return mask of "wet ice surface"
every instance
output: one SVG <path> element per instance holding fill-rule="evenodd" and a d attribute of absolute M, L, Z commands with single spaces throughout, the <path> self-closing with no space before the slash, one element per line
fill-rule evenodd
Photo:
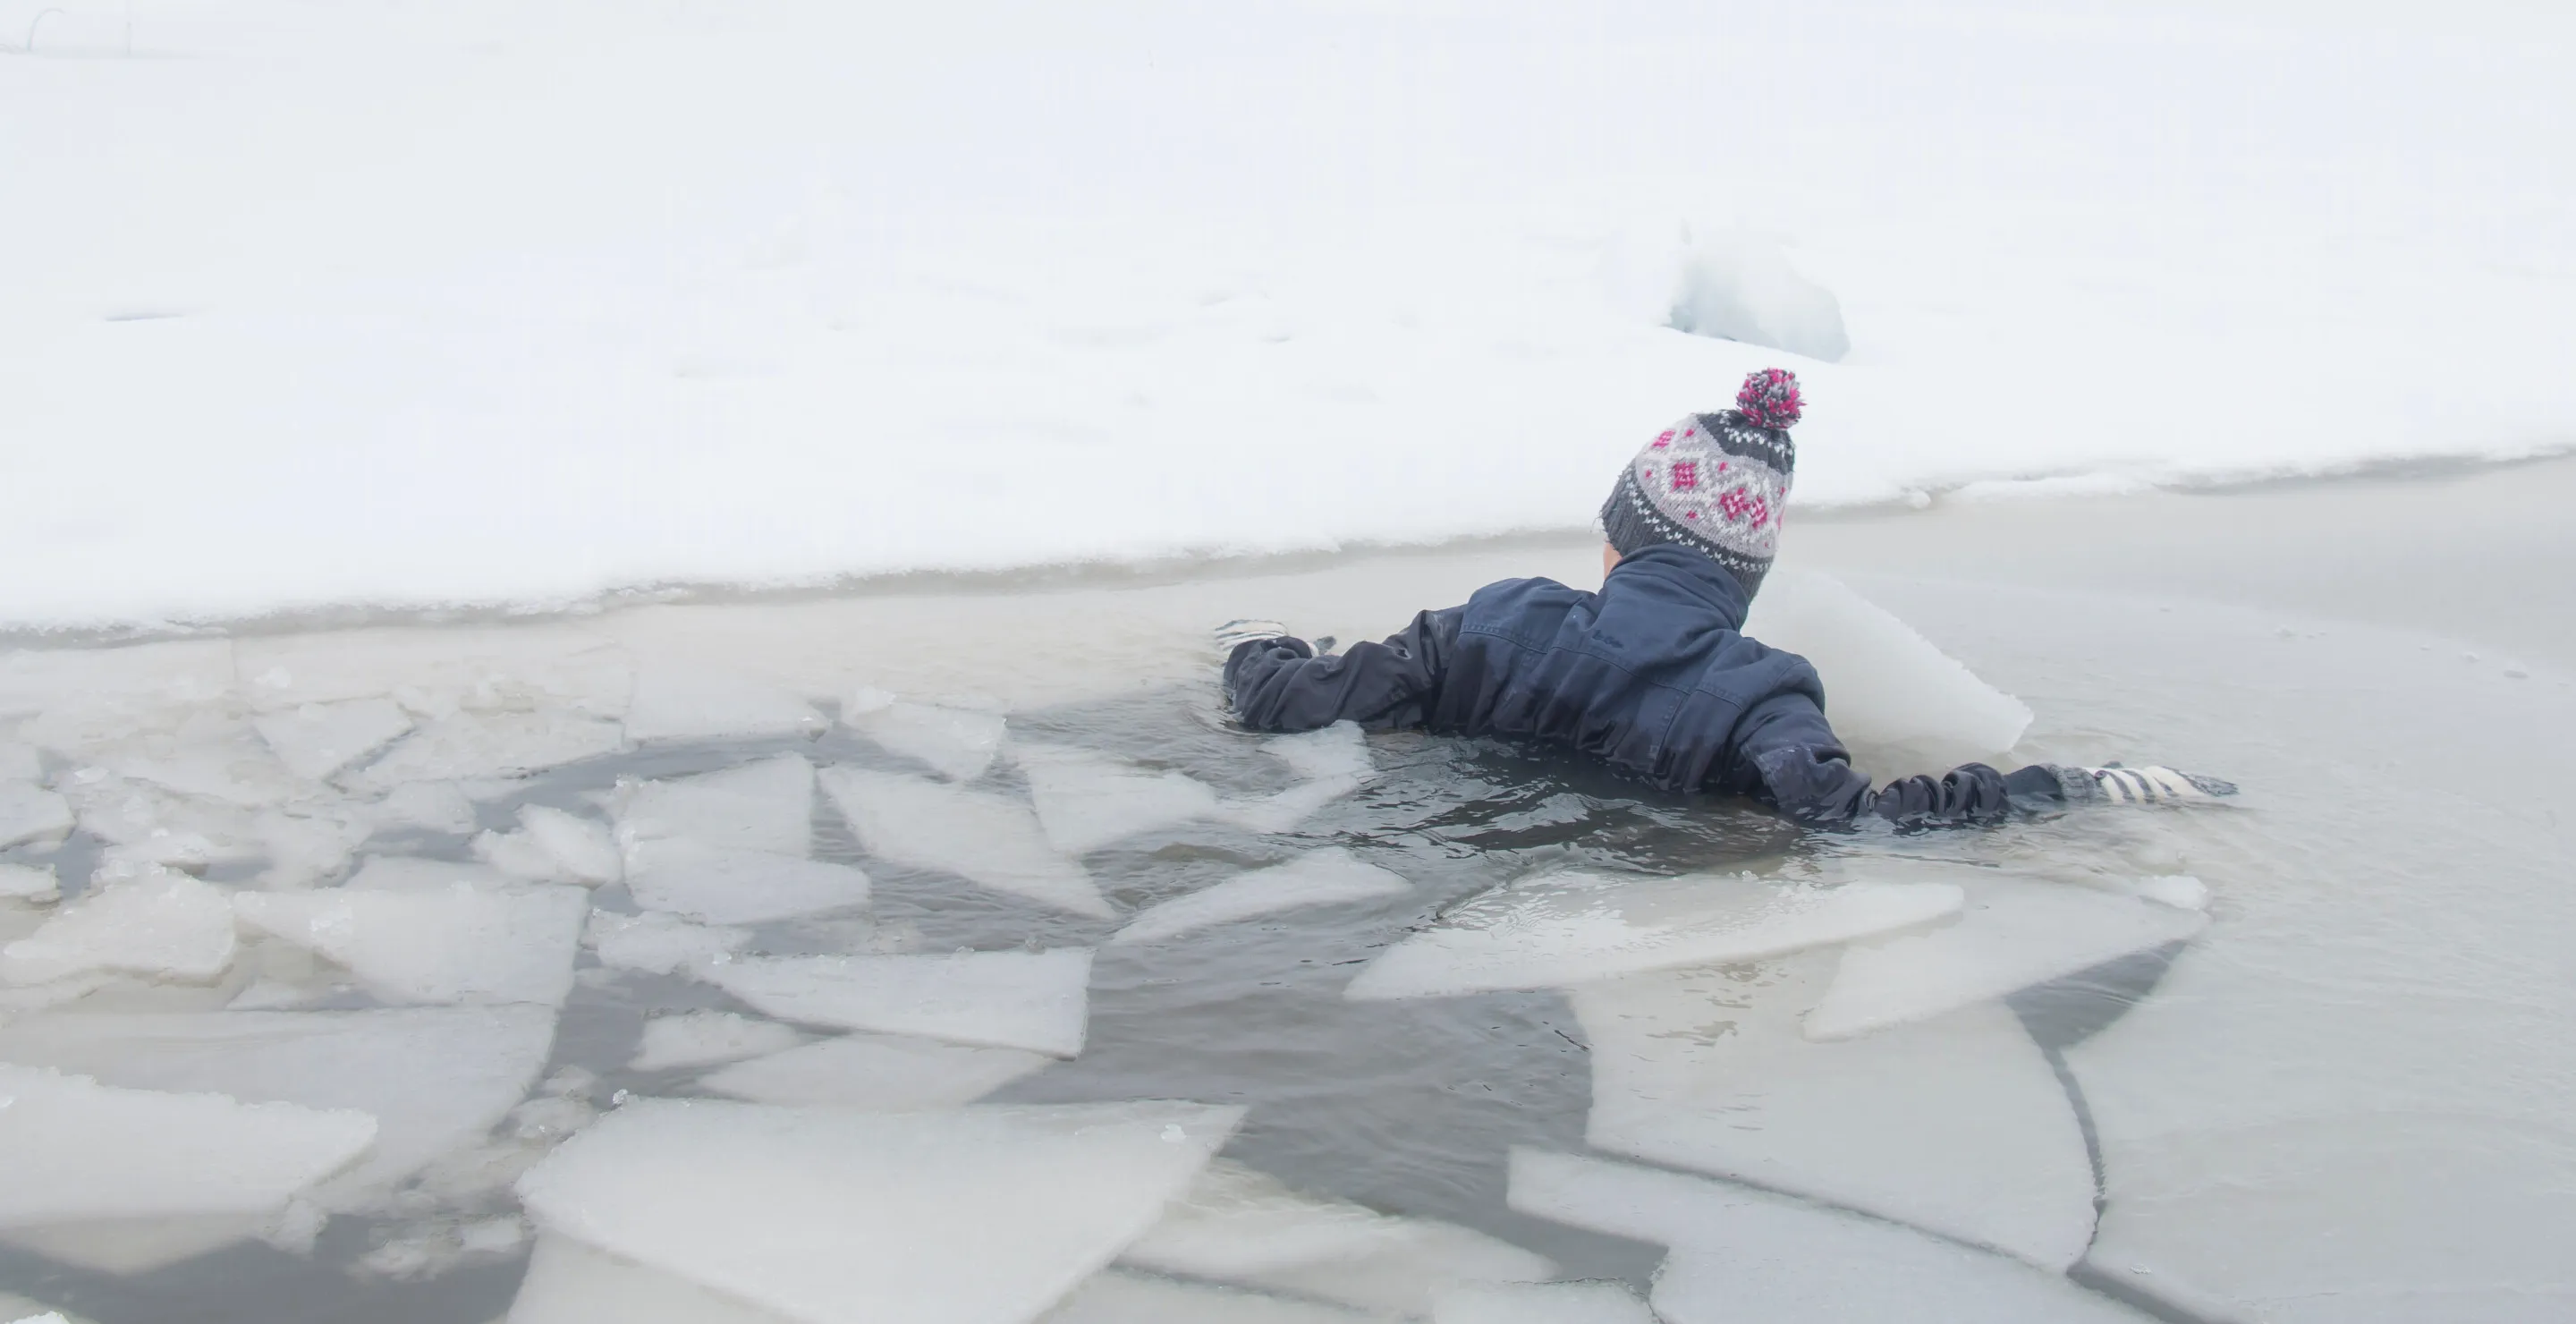
<path fill-rule="evenodd" d="M 1805 834 L 1745 806 L 1645 794 L 1579 764 L 1502 744 L 1344 730 L 1275 741 L 1223 729 L 1185 639 L 1149 590 L 1103 635 L 1094 679 L 961 653 L 950 676 L 794 653 L 793 611 L 726 607 L 754 644 L 731 662 L 656 653 L 668 609 L 583 627 L 377 632 L 119 649 L 85 675 L 0 692 L 0 780 L 64 799 L 59 822 L 0 853 L 0 1071 L 25 1107 L 0 1112 L 0 1148 L 48 1178 L 0 1203 L 0 1289 L 104 1323 L 348 1318 L 445 1324 L 876 1319 L 1503 1323 L 1757 1318 L 2222 1319 L 2554 1318 L 2571 1304 L 2555 1230 L 2570 1225 L 2562 825 L 2455 789 L 2545 776 L 2572 726 L 2565 690 L 2475 669 L 2407 634 L 2341 626 L 2285 637 L 2271 614 L 1860 580 L 1787 592 L 1820 664 L 1913 623 L 1978 665 L 1971 673 L 1907 632 L 1863 686 L 1933 696 L 1850 723 L 1879 768 L 2017 738 L 2023 758 L 2161 757 L 2246 781 L 2246 801 L 2214 812 L 2098 813 L 1965 835 Z M 1226 588 L 1292 617 L 1304 579 Z M 858 636 L 826 603 L 805 620 L 823 638 Z"/>

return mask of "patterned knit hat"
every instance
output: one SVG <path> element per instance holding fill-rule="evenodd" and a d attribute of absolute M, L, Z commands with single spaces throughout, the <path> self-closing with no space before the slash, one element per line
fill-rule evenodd
<path fill-rule="evenodd" d="M 1677 543 L 1703 551 L 1732 573 L 1749 598 L 1757 592 L 1776 554 L 1779 525 L 1794 473 L 1795 449 L 1786 429 L 1800 418 L 1802 405 L 1794 375 L 1779 368 L 1748 375 L 1735 410 L 1685 417 L 1650 441 L 1623 471 L 1600 515 L 1607 540 L 1622 557 L 1657 544 Z"/>

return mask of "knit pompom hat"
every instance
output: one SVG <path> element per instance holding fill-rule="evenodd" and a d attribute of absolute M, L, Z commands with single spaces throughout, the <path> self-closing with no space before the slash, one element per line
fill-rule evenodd
<path fill-rule="evenodd" d="M 1776 555 L 1779 523 L 1792 482 L 1796 450 L 1786 430 L 1801 418 L 1802 404 L 1795 375 L 1774 367 L 1749 374 L 1738 394 L 1736 409 L 1684 417 L 1648 442 L 1621 474 L 1601 512 L 1605 537 L 1623 558 L 1652 545 L 1671 543 L 1692 547 L 1709 555 L 1734 576 L 1749 598 L 1757 592 Z"/>

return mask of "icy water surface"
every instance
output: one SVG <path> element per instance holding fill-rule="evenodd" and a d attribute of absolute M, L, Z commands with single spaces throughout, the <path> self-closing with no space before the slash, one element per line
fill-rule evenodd
<path fill-rule="evenodd" d="M 2196 602 L 1864 578 L 1857 585 L 1974 669 L 1828 588 L 1781 580 L 1775 617 L 1852 696 L 1841 716 L 1882 771 L 2003 737 L 2021 759 L 2161 758 L 2245 781 L 2241 803 L 2202 812 L 2097 812 L 1967 834 L 1804 833 L 1746 805 L 1646 794 L 1579 764 L 1506 744 L 1344 730 L 1282 740 L 1225 729 L 1195 632 L 1231 604 L 1325 629 L 1515 569 L 1508 550 L 1173 588 L 624 612 L 570 626 L 264 637 L 10 658 L 0 677 L 5 939 L 0 1290 L 97 1321 L 1387 1320 L 1997 1319 L 2536 1319 L 2563 1315 L 2575 1145 L 2564 1123 L 2568 824 L 2490 792 L 2563 770 L 2575 729 L 2566 678 L 2399 631 Z"/>

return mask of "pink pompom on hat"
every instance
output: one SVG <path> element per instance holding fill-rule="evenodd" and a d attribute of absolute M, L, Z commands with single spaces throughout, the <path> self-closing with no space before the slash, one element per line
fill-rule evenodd
<path fill-rule="evenodd" d="M 1784 369 L 1768 368 L 1747 375 L 1732 410 L 1686 416 L 1648 442 L 1622 472 L 1600 514 L 1606 539 L 1623 557 L 1658 544 L 1681 544 L 1702 551 L 1728 570 L 1750 598 L 1757 590 L 1776 556 L 1779 526 L 1794 474 L 1795 448 L 1786 430 L 1801 419 L 1803 404 L 1796 375 Z"/>

